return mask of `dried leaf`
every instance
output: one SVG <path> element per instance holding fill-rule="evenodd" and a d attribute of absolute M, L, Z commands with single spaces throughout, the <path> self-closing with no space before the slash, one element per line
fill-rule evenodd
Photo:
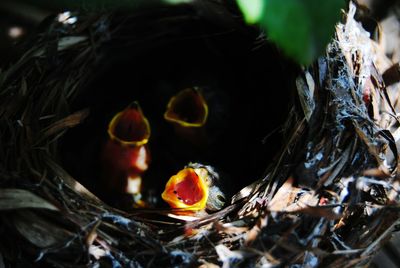
<path fill-rule="evenodd" d="M 386 86 L 389 86 L 395 83 L 400 82 L 400 67 L 399 63 L 395 63 L 388 69 L 383 73 L 382 77 L 384 81 Z"/>
<path fill-rule="evenodd" d="M 59 210 L 55 206 L 42 198 L 36 195 L 31 192 L 21 189 L 0 189 L 0 210 L 10 210 L 26 208 L 37 208 L 53 210 Z"/>
<path fill-rule="evenodd" d="M 253 193 L 257 192 L 257 191 L 260 187 L 260 185 L 261 181 L 257 181 L 247 186 L 242 189 L 236 194 L 231 198 L 231 204 L 233 204 L 237 202 L 242 199 L 246 198 L 252 194 Z"/>
<path fill-rule="evenodd" d="M 57 50 L 60 51 L 70 48 L 72 46 L 82 42 L 88 39 L 86 36 L 67 36 L 69 37 L 64 37 L 59 39 Z"/>
<path fill-rule="evenodd" d="M 215 229 L 216 230 L 220 232 L 224 232 L 226 234 L 241 234 L 246 232 L 249 228 L 245 223 L 244 221 L 231 222 L 223 224 L 217 221 L 216 221 L 213 226 Z"/>
<path fill-rule="evenodd" d="M 47 137 L 57 133 L 67 128 L 71 128 L 74 127 L 82 122 L 89 114 L 89 109 L 86 109 L 79 111 L 72 114 L 54 123 L 50 126 L 48 127 L 44 133 L 44 137 Z"/>
<path fill-rule="evenodd" d="M 318 183 L 318 188 L 323 186 L 321 185 L 327 186 L 331 185 L 333 182 L 337 177 L 344 169 L 348 164 L 350 159 L 352 146 L 349 145 L 343 152 L 338 159 L 339 160 L 333 169 L 330 173 L 327 173 L 327 176 L 320 179 Z"/>
<path fill-rule="evenodd" d="M 390 173 L 389 170 L 383 168 L 383 166 L 381 166 L 377 168 L 374 168 L 363 171 L 362 175 L 364 176 L 368 176 L 382 178 L 382 179 L 390 177 Z"/>
<path fill-rule="evenodd" d="M 98 236 L 97 231 L 97 229 L 101 223 L 101 221 L 99 220 L 88 234 L 86 238 L 86 245 L 88 248 L 91 247 Z"/>
<path fill-rule="evenodd" d="M 47 157 L 46 161 L 49 166 L 54 172 L 54 173 L 62 179 L 66 185 L 67 185 L 72 189 L 79 193 L 86 198 L 97 204 L 101 203 L 103 202 L 99 199 L 85 187 L 70 176 L 67 172 L 51 159 Z"/>
<path fill-rule="evenodd" d="M 300 188 L 293 187 L 293 178 L 291 177 L 286 180 L 286 181 L 279 189 L 273 198 L 268 205 L 268 209 L 271 211 L 282 212 L 292 212 L 307 208 L 309 206 L 316 206 L 318 203 L 318 199 L 312 191 L 306 191 Z"/>
<path fill-rule="evenodd" d="M 263 228 L 267 226 L 268 220 L 267 222 L 267 218 L 263 217 L 261 218 L 259 218 L 256 224 L 247 232 L 245 241 L 245 245 L 251 245 L 256 239 L 260 233 Z"/>
<path fill-rule="evenodd" d="M 335 206 L 331 206 L 327 205 L 329 206 L 313 206 L 305 207 L 296 211 L 296 213 L 301 213 L 309 215 L 315 217 L 322 218 L 320 217 L 325 218 L 329 220 L 334 220 L 338 219 L 342 217 L 342 215 L 336 213 L 332 210 L 336 207 Z"/>
<path fill-rule="evenodd" d="M 58 227 L 51 223 L 47 220 L 29 211 L 22 211 L 15 214 L 13 220 L 16 228 L 20 234 L 30 242 L 35 245 L 41 248 L 45 248 L 53 246 L 59 243 L 68 239 L 71 234 L 67 233 L 64 229 Z"/>
<path fill-rule="evenodd" d="M 311 75 L 308 71 L 305 71 L 305 75 L 306 77 L 304 78 L 300 75 L 296 80 L 296 87 L 297 89 L 300 102 L 303 109 L 304 114 L 307 121 L 310 121 L 311 116 L 315 108 L 315 103 L 313 99 L 314 92 L 315 88 L 315 84 Z"/>

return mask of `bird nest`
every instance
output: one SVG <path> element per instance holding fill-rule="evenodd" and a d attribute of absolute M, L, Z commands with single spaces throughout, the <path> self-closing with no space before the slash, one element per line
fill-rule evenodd
<path fill-rule="evenodd" d="M 337 25 L 335 36 L 324 55 L 308 68 L 298 68 L 289 62 L 253 28 L 243 25 L 232 6 L 211 1 L 200 4 L 145 8 L 132 13 L 63 14 L 49 20 L 29 43 L 25 53 L 14 63 L 0 72 L 0 160 L 1 260 L 7 265 L 70 267 L 125 267 L 238 266 L 242 267 L 291 265 L 348 267 L 369 262 L 373 253 L 394 233 L 399 216 L 398 203 L 397 142 L 399 138 L 399 90 L 391 64 L 378 45 L 354 18 L 357 9 L 351 4 L 342 24 Z M 156 186 L 144 193 L 146 200 L 160 199 L 160 188 L 185 160 L 204 161 L 216 166 L 222 166 L 221 181 L 230 187 L 229 202 L 222 209 L 212 213 L 195 213 L 188 217 L 181 211 L 158 206 L 158 200 L 149 208 L 135 208 L 132 202 L 108 196 L 107 189 L 97 188 L 90 175 L 96 172 L 96 147 L 106 133 L 106 119 L 134 100 L 139 100 L 152 125 L 154 170 L 144 179 Z M 170 93 L 188 86 L 205 86 L 215 102 L 210 107 L 210 126 L 206 134 L 217 138 L 209 149 L 215 157 L 181 145 L 164 133 L 166 127 L 155 117 L 163 114 Z M 169 154 L 168 141 L 178 151 L 185 150 L 184 157 Z M 267 130 L 275 134 L 260 143 Z M 243 142 L 250 146 L 242 149 Z"/>

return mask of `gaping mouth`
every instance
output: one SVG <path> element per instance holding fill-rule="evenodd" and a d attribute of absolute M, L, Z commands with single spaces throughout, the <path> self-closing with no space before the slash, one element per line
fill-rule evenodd
<path fill-rule="evenodd" d="M 115 115 L 109 123 L 108 132 L 110 138 L 105 145 L 103 150 L 102 159 L 103 174 L 108 181 L 119 182 L 126 186 L 124 191 L 128 193 L 135 194 L 140 193 L 141 185 L 141 175 L 148 169 L 149 163 L 149 151 L 146 145 L 150 136 L 150 128 L 149 123 L 143 114 L 138 104 L 134 102 L 125 109 Z"/>
<path fill-rule="evenodd" d="M 206 182 L 206 178 L 203 178 L 206 174 L 197 169 L 189 168 L 185 168 L 180 171 L 175 175 L 171 177 L 169 181 L 167 182 L 165 190 L 162 194 L 162 198 L 173 208 L 184 208 L 190 210 L 200 210 L 205 208 L 207 202 L 209 191 L 209 187 Z"/>
<path fill-rule="evenodd" d="M 179 93 L 171 98 L 167 106 L 167 109 L 164 115 L 164 117 L 167 121 L 176 123 L 182 126 L 187 127 L 201 127 L 206 123 L 208 115 L 208 108 L 207 104 L 205 100 L 199 91 L 195 88 L 189 88 L 179 92 Z"/>
<path fill-rule="evenodd" d="M 119 142 L 124 145 L 139 146 L 143 145 L 147 143 L 151 132 L 149 123 L 147 119 L 143 114 L 141 109 L 138 103 L 134 102 L 124 110 L 116 114 L 110 122 L 109 124 L 108 131 L 110 138 Z"/>

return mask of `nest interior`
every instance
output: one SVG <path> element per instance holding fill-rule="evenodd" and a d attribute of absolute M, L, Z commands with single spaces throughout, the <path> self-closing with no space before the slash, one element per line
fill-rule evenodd
<path fill-rule="evenodd" d="M 295 68 L 279 54 L 273 46 L 256 42 L 258 33 L 255 29 L 247 28 L 236 21 L 222 23 L 202 16 L 195 17 L 192 10 L 185 8 L 178 8 L 168 12 L 155 10 L 144 15 L 133 18 L 125 14 L 114 15 L 125 19 L 124 23 L 114 22 L 119 25 L 116 32 L 96 50 L 99 58 L 96 64 L 97 69 L 90 74 L 90 81 L 74 100 L 70 107 L 73 112 L 87 108 L 91 111 L 84 123 L 68 131 L 61 139 L 59 152 L 65 168 L 82 183 L 97 195 L 113 203 L 120 198 L 120 193 L 110 193 L 100 185 L 98 177 L 100 148 L 106 137 L 107 123 L 113 115 L 135 100 L 139 102 L 145 115 L 150 121 L 152 132 L 149 144 L 152 159 L 150 170 L 144 174 L 144 191 L 156 193 L 159 197 L 168 178 L 191 161 L 211 165 L 225 175 L 221 182 L 228 195 L 232 195 L 244 187 L 262 176 L 266 166 L 280 148 L 283 124 L 287 116 L 294 80 Z M 210 112 L 205 131 L 207 136 L 206 146 L 183 141 L 174 132 L 173 126 L 163 118 L 168 100 L 180 90 L 198 86 L 206 99 Z"/>
<path fill-rule="evenodd" d="M 174 267 L 200 265 L 243 266 L 270 265 L 351 266 L 368 263 L 374 252 L 395 230 L 398 217 L 397 147 L 398 133 L 398 85 L 384 80 L 391 63 L 354 17 L 357 8 L 351 4 L 343 24 L 338 25 L 335 37 L 325 55 L 308 68 L 300 69 L 286 60 L 252 28 L 244 26 L 232 5 L 224 2 L 205 1 L 200 4 L 153 7 L 132 13 L 70 14 L 78 19 L 75 24 L 57 17 L 48 21 L 16 62 L 0 73 L 0 104 L 1 126 L 0 162 L 1 256 L 6 265 L 54 266 L 59 267 L 100 266 L 122 267 L 159 266 Z M 166 179 L 189 161 L 205 162 L 216 166 L 227 179 L 228 192 L 233 195 L 231 203 L 218 212 L 189 219 L 172 217 L 170 209 L 135 210 L 123 211 L 113 206 L 116 202 L 96 182 L 98 148 L 106 137 L 106 126 L 111 116 L 134 100 L 140 102 L 153 127 L 152 153 L 154 169 L 144 178 L 156 193 L 161 191 Z M 162 118 L 168 98 L 179 90 L 194 86 L 202 87 L 210 105 L 210 123 L 207 130 L 215 140 L 206 148 L 189 148 L 175 140 L 171 128 Z"/>

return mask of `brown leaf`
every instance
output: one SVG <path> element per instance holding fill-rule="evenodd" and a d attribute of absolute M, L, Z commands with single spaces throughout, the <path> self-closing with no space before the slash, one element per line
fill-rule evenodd
<path fill-rule="evenodd" d="M 300 210 L 305 208 L 309 206 L 314 206 L 318 204 L 318 199 L 312 191 L 306 191 L 300 188 L 294 187 L 292 186 L 293 182 L 293 178 L 291 176 L 279 189 L 273 198 L 268 205 L 268 209 L 271 211 L 282 212 L 292 212 Z"/>
<path fill-rule="evenodd" d="M 249 227 L 245 225 L 245 223 L 244 221 L 238 226 L 235 224 L 240 221 L 222 224 L 221 222 L 217 221 L 216 221 L 213 226 L 216 231 L 222 232 L 226 234 L 240 234 L 245 232 L 248 231 Z"/>
<path fill-rule="evenodd" d="M 398 82 L 400 82 L 400 67 L 399 63 L 395 63 L 383 73 L 383 79 L 385 83 L 386 86 L 389 86 Z"/>
<path fill-rule="evenodd" d="M 298 213 L 302 213 L 307 214 L 314 217 L 320 217 L 325 218 L 329 220 L 336 220 L 342 217 L 342 215 L 338 214 L 336 214 L 333 210 L 334 207 L 330 206 L 309 206 L 305 207 L 296 211 Z"/>
<path fill-rule="evenodd" d="M 47 137 L 57 133 L 65 129 L 74 127 L 82 122 L 89 114 L 89 109 L 86 109 L 79 111 L 72 114 L 54 123 L 47 128 L 44 133 L 44 137 Z"/>
<path fill-rule="evenodd" d="M 55 206 L 42 198 L 36 195 L 31 192 L 21 189 L 0 189 L 0 210 L 9 210 L 27 208 L 37 208 L 53 210 L 59 210 Z"/>
<path fill-rule="evenodd" d="M 390 177 L 391 174 L 390 173 L 388 169 L 383 166 L 381 164 L 381 166 L 377 168 L 373 168 L 366 170 L 363 171 L 362 175 L 364 176 L 368 176 L 381 178 L 383 178 L 381 179 Z"/>
<path fill-rule="evenodd" d="M 267 222 L 267 217 L 263 217 L 259 218 L 256 224 L 247 232 L 245 241 L 245 245 L 251 245 L 256 239 L 260 233 L 263 228 L 267 226 L 268 220 Z"/>
<path fill-rule="evenodd" d="M 86 245 L 88 248 L 93 245 L 94 242 L 98 236 L 97 231 L 97 229 L 101 223 L 101 221 L 98 221 L 92 229 L 88 234 L 86 238 Z"/>

